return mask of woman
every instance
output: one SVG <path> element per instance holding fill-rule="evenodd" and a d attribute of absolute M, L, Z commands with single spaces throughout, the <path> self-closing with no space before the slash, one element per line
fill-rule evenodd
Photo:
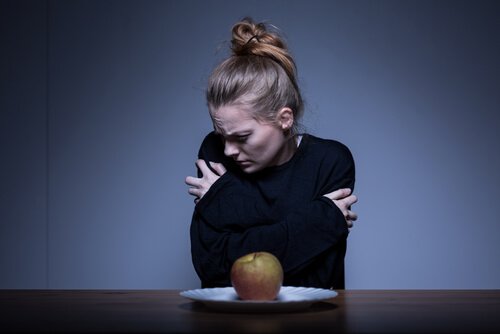
<path fill-rule="evenodd" d="M 198 177 L 187 176 L 188 193 L 195 196 L 195 207 L 191 224 L 191 247 L 194 267 L 204 287 L 230 286 L 230 270 L 233 262 L 239 257 L 251 252 L 264 251 L 272 253 L 280 259 L 284 270 L 284 285 L 344 289 L 344 260 L 348 231 L 357 215 L 349 209 L 358 200 L 351 193 L 354 186 L 355 170 L 353 158 L 348 148 L 339 142 L 299 133 L 298 122 L 303 112 L 303 103 L 297 82 L 295 64 L 281 37 L 264 25 L 245 18 L 232 28 L 232 55 L 215 68 L 209 79 L 206 95 L 208 107 L 215 130 L 206 136 L 200 148 L 197 161 Z"/>

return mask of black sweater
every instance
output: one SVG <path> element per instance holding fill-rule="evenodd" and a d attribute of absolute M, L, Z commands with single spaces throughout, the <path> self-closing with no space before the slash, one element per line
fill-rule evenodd
<path fill-rule="evenodd" d="M 221 139 L 212 132 L 204 140 L 199 151 L 199 158 L 224 164 L 228 171 L 215 182 L 195 207 L 190 228 L 192 260 L 203 287 L 231 286 L 230 271 L 232 263 L 239 257 L 254 251 L 267 251 L 278 257 L 284 269 L 284 285 L 344 289 L 344 261 L 348 228 L 342 213 L 332 201 L 321 195 L 346 187 L 353 189 L 355 180 L 355 170 L 353 158 L 348 148 L 338 141 L 323 139 L 305 133 L 295 155 L 285 164 L 250 174 L 244 174 L 234 162 L 223 154 L 224 147 Z"/>

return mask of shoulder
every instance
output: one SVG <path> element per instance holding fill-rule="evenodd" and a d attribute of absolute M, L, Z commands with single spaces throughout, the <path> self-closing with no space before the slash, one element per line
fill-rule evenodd
<path fill-rule="evenodd" d="M 233 170 L 237 167 L 233 161 L 224 154 L 224 143 L 221 137 L 213 131 L 206 135 L 201 144 L 198 153 L 198 158 L 204 160 L 218 163 L 222 163 L 229 170 Z"/>
<path fill-rule="evenodd" d="M 198 154 L 198 158 L 204 159 L 212 161 L 219 161 L 221 149 L 223 153 L 223 144 L 220 138 L 216 133 L 212 131 L 205 136 L 200 146 Z"/>
<path fill-rule="evenodd" d="M 214 132 L 216 131 L 211 131 L 205 136 L 202 142 L 201 147 L 207 146 L 211 146 L 216 145 L 221 143 L 220 136 L 219 136 Z"/>
<path fill-rule="evenodd" d="M 312 166 L 316 166 L 315 170 L 318 179 L 323 180 L 323 182 L 319 182 L 321 185 L 320 193 L 323 194 L 337 189 L 346 187 L 354 189 L 355 177 L 355 165 L 353 156 L 350 150 L 346 145 L 339 141 L 331 139 L 326 139 L 307 134 L 305 138 L 304 163 L 310 170 Z"/>
<path fill-rule="evenodd" d="M 305 140 L 306 147 L 308 155 L 324 160 L 332 162 L 337 161 L 343 161 L 347 163 L 353 163 L 353 156 L 350 149 L 343 143 L 339 141 L 332 139 L 328 139 L 322 138 L 309 134 L 304 134 L 303 140 Z"/>

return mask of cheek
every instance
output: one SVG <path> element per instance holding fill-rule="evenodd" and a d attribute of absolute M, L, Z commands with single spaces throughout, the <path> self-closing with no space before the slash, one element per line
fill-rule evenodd
<path fill-rule="evenodd" d="M 282 139 L 279 135 L 279 133 L 269 132 L 257 137 L 251 142 L 250 141 L 247 149 L 247 153 L 253 155 L 256 159 L 261 160 L 265 160 L 269 159 L 270 154 L 272 156 L 278 151 Z"/>
<path fill-rule="evenodd" d="M 241 146 L 241 152 L 254 159 L 258 159 L 266 150 L 266 146 L 263 142 L 253 140 L 255 141 L 250 141 L 244 145 Z"/>

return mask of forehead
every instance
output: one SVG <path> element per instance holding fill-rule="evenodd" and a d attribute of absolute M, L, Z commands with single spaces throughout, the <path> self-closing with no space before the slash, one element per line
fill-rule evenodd
<path fill-rule="evenodd" d="M 259 124 L 249 111 L 243 107 L 238 105 L 231 105 L 227 106 L 223 106 L 219 108 L 215 109 L 210 112 L 214 127 L 217 132 L 224 135 L 231 135 L 240 132 L 251 130 L 259 125 Z"/>

